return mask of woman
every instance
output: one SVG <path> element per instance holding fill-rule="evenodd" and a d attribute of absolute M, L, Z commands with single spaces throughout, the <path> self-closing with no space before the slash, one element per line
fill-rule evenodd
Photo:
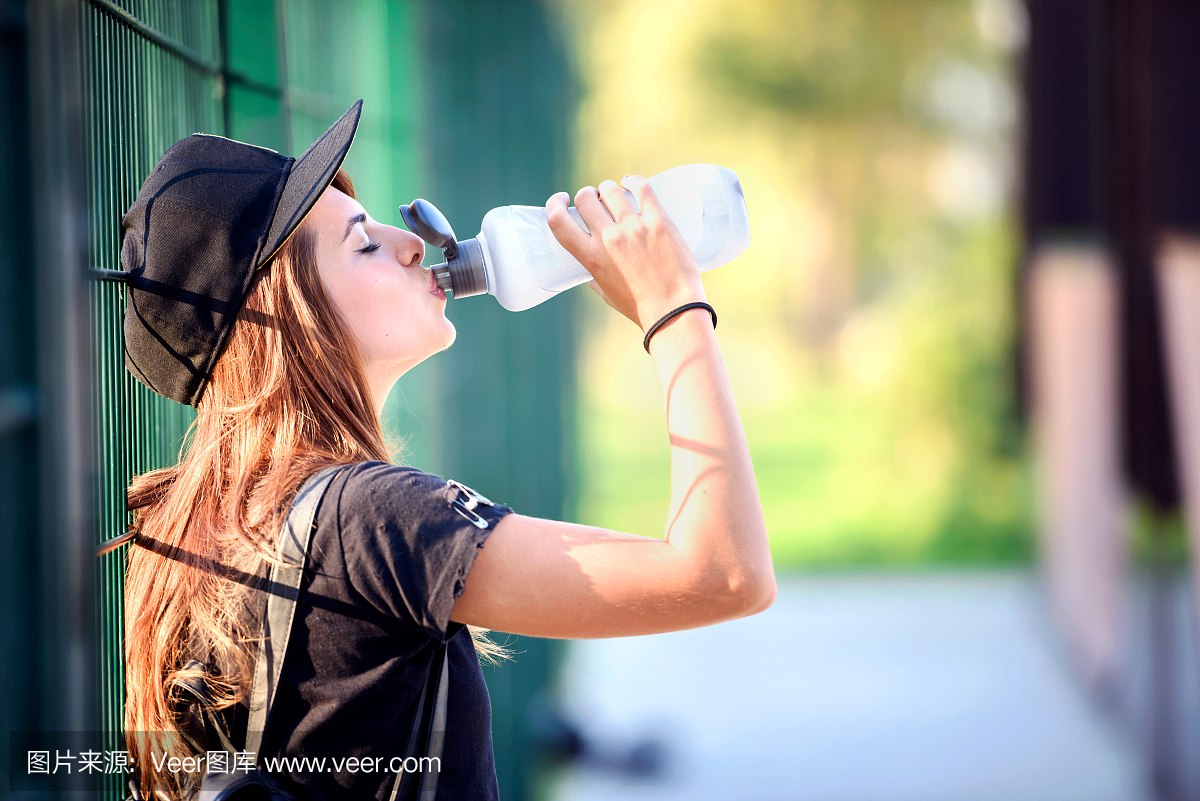
<path fill-rule="evenodd" d="M 379 419 L 387 393 L 403 372 L 454 343 L 455 332 L 416 235 L 372 220 L 339 167 L 357 129 L 361 100 L 297 160 L 218 137 L 188 136 L 165 154 L 123 220 L 122 258 L 130 278 L 125 332 L 128 369 L 156 392 L 198 408 L 189 450 L 178 465 L 139 476 L 127 492 L 140 546 L 130 553 L 126 592 L 126 731 L 143 792 L 182 793 L 183 778 L 159 771 L 138 733 L 176 732 L 174 681 L 195 674 L 183 668 L 194 658 L 207 665 L 212 703 L 236 737 L 245 737 L 247 695 L 265 596 L 253 580 L 273 563 L 278 529 L 300 484 L 321 467 L 344 464 L 321 501 L 281 682 L 261 755 L 364 757 L 396 754 L 435 645 L 448 642 L 451 683 L 439 798 L 497 798 L 488 698 L 476 655 L 495 651 L 481 629 L 552 638 L 591 638 L 656 633 L 702 626 L 762 611 L 774 601 L 775 585 L 753 469 L 707 310 L 677 312 L 655 332 L 649 347 L 662 390 L 672 454 L 672 490 L 666 540 L 525 516 L 420 471 L 390 464 Z M 643 211 L 636 213 L 613 180 L 579 190 L 574 200 L 589 232 L 569 218 L 565 192 L 545 204 L 552 232 L 594 275 L 593 290 L 644 331 L 670 311 L 706 297 L 692 256 L 643 178 L 624 179 Z M 387 798 L 394 777 L 384 773 L 314 768 L 277 774 L 301 798 Z M 477 501 L 470 516 L 450 502 L 461 492 Z"/>

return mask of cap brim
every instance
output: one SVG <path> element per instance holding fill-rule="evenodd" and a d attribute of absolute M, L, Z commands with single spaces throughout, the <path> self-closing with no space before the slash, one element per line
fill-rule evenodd
<path fill-rule="evenodd" d="M 265 265 L 300 224 L 332 181 L 350 149 L 359 123 L 363 102 L 360 98 L 320 137 L 295 160 L 287 177 L 265 242 L 256 269 Z"/>

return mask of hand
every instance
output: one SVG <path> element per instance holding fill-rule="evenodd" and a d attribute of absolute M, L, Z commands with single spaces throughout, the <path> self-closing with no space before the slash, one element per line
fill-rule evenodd
<path fill-rule="evenodd" d="M 575 195 L 575 205 L 588 230 L 582 229 L 568 213 L 568 195 L 564 191 L 553 196 L 546 203 L 548 225 L 556 238 L 593 276 L 592 286 L 607 304 L 634 322 L 644 331 L 667 312 L 683 304 L 706 299 L 698 268 L 690 249 L 658 200 L 649 184 L 640 176 L 626 176 L 621 183 L 637 197 L 641 212 L 636 212 L 615 181 L 605 180 L 597 188 L 584 187 Z"/>

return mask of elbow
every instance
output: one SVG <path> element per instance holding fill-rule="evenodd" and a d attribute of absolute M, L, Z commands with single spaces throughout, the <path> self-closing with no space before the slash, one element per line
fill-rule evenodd
<path fill-rule="evenodd" d="M 777 593 L 777 589 L 775 577 L 772 570 L 768 575 L 762 586 L 760 593 L 759 602 L 757 606 L 750 614 L 756 614 L 764 611 L 771 607 L 775 601 Z"/>
<path fill-rule="evenodd" d="M 697 601 L 692 607 L 696 626 L 712 624 L 752 615 L 765 611 L 773 605 L 777 593 L 776 578 L 769 552 L 765 549 L 758 555 L 745 554 L 741 559 L 722 562 L 714 559 L 703 560 L 701 569 L 691 574 L 689 595 Z"/>
<path fill-rule="evenodd" d="M 762 612 L 770 608 L 776 599 L 777 587 L 773 564 L 768 550 L 764 551 L 758 559 L 749 559 L 743 563 L 739 571 L 735 574 L 738 580 L 730 583 L 736 590 L 736 600 L 739 616 L 748 616 Z"/>
<path fill-rule="evenodd" d="M 747 593 L 747 598 L 742 615 L 747 616 L 765 611 L 772 606 L 776 598 L 777 587 L 773 571 L 768 571 L 764 576 L 754 581 Z"/>
<path fill-rule="evenodd" d="M 724 587 L 725 613 L 726 619 L 745 617 L 762 612 L 771 607 L 776 597 L 776 583 L 773 570 L 769 569 L 760 574 L 739 577 L 726 583 Z"/>

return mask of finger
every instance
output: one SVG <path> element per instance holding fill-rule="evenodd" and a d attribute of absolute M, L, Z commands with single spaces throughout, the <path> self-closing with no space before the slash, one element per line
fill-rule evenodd
<path fill-rule="evenodd" d="M 549 198 L 546 203 L 547 224 L 557 240 L 575 259 L 583 261 L 580 257 L 589 245 L 590 235 L 570 215 L 568 209 L 569 195 L 565 192 L 559 192 Z"/>
<path fill-rule="evenodd" d="M 575 198 L 575 206 L 588 229 L 596 236 L 603 228 L 614 224 L 613 220 L 599 197 L 598 191 L 595 187 L 585 186 L 577 192 Z"/>
<path fill-rule="evenodd" d="M 635 196 L 640 212 L 644 214 L 648 211 L 659 216 L 666 216 L 652 188 L 646 179 L 639 175 L 628 175 L 623 177 L 621 184 Z"/>
<path fill-rule="evenodd" d="M 601 199 L 614 221 L 620 222 L 625 218 L 636 213 L 622 189 L 615 181 L 605 180 L 598 186 L 598 192 Z"/>

